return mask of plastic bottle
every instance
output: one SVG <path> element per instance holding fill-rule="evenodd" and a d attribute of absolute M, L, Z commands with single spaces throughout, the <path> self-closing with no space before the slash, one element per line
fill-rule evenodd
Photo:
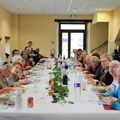
<path fill-rule="evenodd" d="M 86 88 L 86 83 L 87 85 L 84 74 L 83 75 L 82 71 L 80 77 L 81 75 L 80 79 L 81 77 L 81 86 L 82 90 L 84 90 L 85 92 Z"/>
<path fill-rule="evenodd" d="M 21 110 L 22 104 L 22 99 L 21 92 L 17 90 L 16 90 L 14 94 L 15 107 L 14 105 L 15 110 Z"/>
<path fill-rule="evenodd" d="M 80 77 L 80 73 L 78 71 L 77 73 L 74 84 L 74 93 L 75 101 L 79 102 L 78 101 L 80 100 L 81 90 L 81 86 Z"/>
<path fill-rule="evenodd" d="M 75 63 L 72 61 L 71 60 L 70 66 L 71 72 L 74 72 L 75 67 Z"/>
<path fill-rule="evenodd" d="M 63 65 L 62 64 L 60 68 L 61 70 L 61 77 L 62 79 L 65 74 L 65 69 Z"/>
<path fill-rule="evenodd" d="M 74 96 L 76 102 L 77 100 L 77 103 L 80 99 L 81 89 L 81 84 L 76 82 L 75 84 L 74 82 Z"/>

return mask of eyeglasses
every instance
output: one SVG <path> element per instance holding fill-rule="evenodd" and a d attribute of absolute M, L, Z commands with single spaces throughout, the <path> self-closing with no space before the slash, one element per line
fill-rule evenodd
<path fill-rule="evenodd" d="M 9 63 L 6 61 L 2 64 L 5 65 Z"/>

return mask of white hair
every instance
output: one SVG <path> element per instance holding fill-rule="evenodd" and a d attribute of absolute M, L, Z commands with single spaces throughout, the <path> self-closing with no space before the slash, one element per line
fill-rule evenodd
<path fill-rule="evenodd" d="M 8 69 L 10 66 L 8 62 L 4 60 L 0 61 L 0 71 L 2 71 Z"/>
<path fill-rule="evenodd" d="M 19 62 L 23 60 L 23 59 L 20 55 L 16 55 L 12 57 L 12 62 L 13 64 Z"/>
<path fill-rule="evenodd" d="M 109 66 L 113 65 L 117 68 L 120 67 L 120 62 L 116 60 L 114 60 L 110 62 Z"/>
<path fill-rule="evenodd" d="M 96 56 L 91 56 L 90 58 L 90 62 L 91 61 L 99 63 L 100 61 L 100 59 Z"/>

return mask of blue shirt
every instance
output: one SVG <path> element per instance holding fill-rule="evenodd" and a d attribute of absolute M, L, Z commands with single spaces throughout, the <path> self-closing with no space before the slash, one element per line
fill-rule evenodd
<path fill-rule="evenodd" d="M 111 107 L 116 109 L 120 111 L 120 85 L 117 89 L 111 92 L 107 92 L 102 95 L 105 97 L 109 97 L 109 96 L 117 98 L 117 101 L 113 102 L 111 106 Z"/>

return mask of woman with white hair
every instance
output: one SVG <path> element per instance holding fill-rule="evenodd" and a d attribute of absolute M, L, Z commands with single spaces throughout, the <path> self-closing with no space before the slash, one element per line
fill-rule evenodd
<path fill-rule="evenodd" d="M 106 89 L 108 90 L 106 91 L 111 91 L 117 89 L 119 85 L 117 79 L 116 81 L 117 76 L 116 69 L 120 67 L 120 62 L 116 60 L 114 60 L 110 62 L 109 67 L 109 72 L 112 76 L 113 77 L 113 81 L 109 86 L 108 85 Z"/>
<path fill-rule="evenodd" d="M 103 93 L 99 93 L 97 94 L 99 98 L 99 99 L 104 100 L 108 103 L 107 104 L 111 106 L 111 107 L 120 111 L 120 67 L 116 69 L 116 79 L 119 85 L 116 90 L 114 90 L 110 92 Z"/>

